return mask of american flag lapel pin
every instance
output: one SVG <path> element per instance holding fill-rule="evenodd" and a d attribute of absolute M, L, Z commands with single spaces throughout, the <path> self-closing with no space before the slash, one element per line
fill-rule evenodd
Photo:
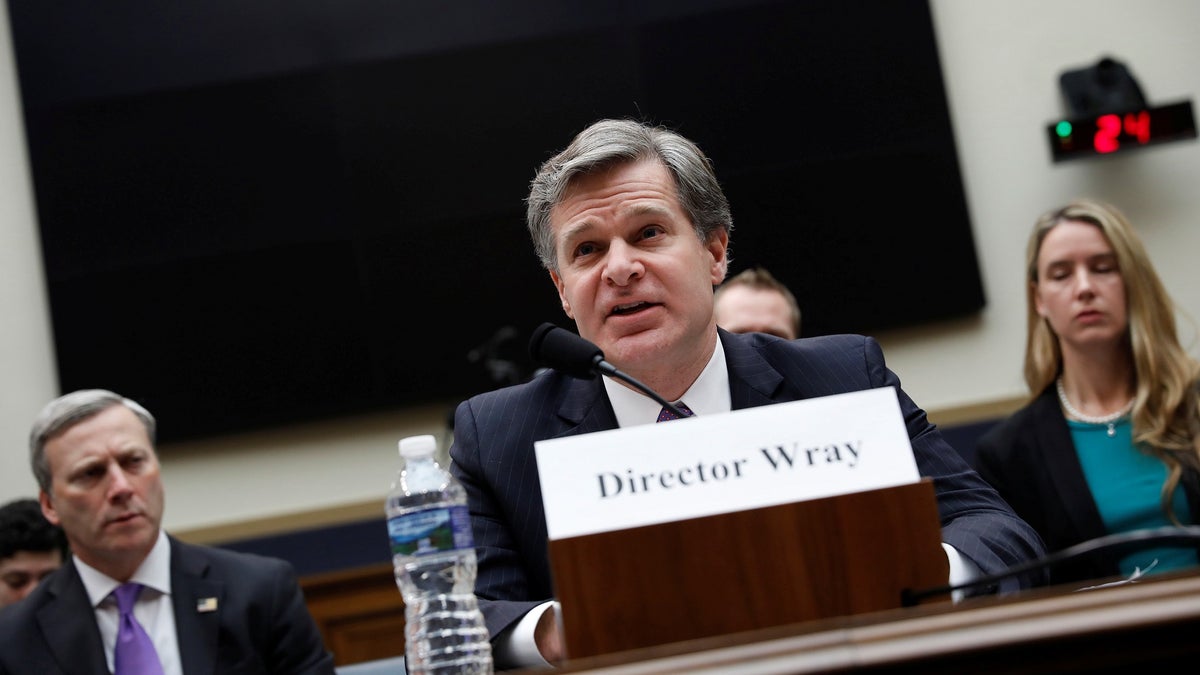
<path fill-rule="evenodd" d="M 201 598 L 197 600 L 196 611 L 199 613 L 204 613 L 216 611 L 218 607 L 218 601 L 216 597 L 209 597 L 205 598 Z"/>

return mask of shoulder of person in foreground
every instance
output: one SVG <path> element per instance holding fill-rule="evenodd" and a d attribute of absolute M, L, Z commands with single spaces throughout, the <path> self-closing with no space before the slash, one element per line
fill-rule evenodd
<path fill-rule="evenodd" d="M 555 417 L 561 403 L 567 398 L 586 406 L 595 401 L 586 392 L 596 393 L 600 390 L 590 388 L 591 381 L 572 377 L 550 369 L 537 372 L 529 381 L 472 396 L 457 406 L 454 417 L 454 439 L 451 449 L 452 456 L 465 445 L 474 445 L 476 435 L 502 434 L 505 438 L 535 434 L 540 427 Z"/>
<path fill-rule="evenodd" d="M 839 390 L 862 389 L 866 383 L 858 375 L 866 375 L 869 369 L 882 365 L 882 352 L 872 338 L 856 334 L 840 334 L 789 339 L 762 333 L 732 333 L 723 330 L 719 331 L 728 356 L 736 357 L 740 349 L 750 348 L 773 367 L 792 377 L 797 368 L 822 374 L 819 380 L 805 383 L 811 386 L 820 385 L 822 389 Z M 862 370 L 848 369 L 855 361 L 862 365 Z"/>
<path fill-rule="evenodd" d="M 302 590 L 292 564 L 283 559 L 221 548 L 186 543 L 172 537 L 172 583 L 182 583 L 185 589 L 204 581 L 220 582 L 222 592 L 217 604 L 227 606 L 231 623 L 247 622 L 244 628 L 260 638 L 254 645 L 272 673 L 307 673 L 327 675 L 334 673 L 332 656 L 325 647 L 322 636 L 305 602 Z"/>

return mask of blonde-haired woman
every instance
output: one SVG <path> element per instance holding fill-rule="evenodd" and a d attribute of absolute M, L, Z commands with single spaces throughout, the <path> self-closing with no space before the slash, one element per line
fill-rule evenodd
<path fill-rule="evenodd" d="M 1114 206 L 1093 200 L 1078 200 L 1039 217 L 1027 245 L 1027 338 L 1024 373 L 1032 398 L 1027 405 L 989 431 L 979 442 L 975 456 L 979 473 L 995 487 L 1021 517 L 1041 534 L 1049 553 L 1109 534 L 1200 522 L 1200 364 L 1181 347 L 1176 330 L 1175 308 L 1140 240 L 1125 216 Z M 1196 548 L 1174 546 L 1137 550 L 1107 550 L 1050 569 L 1051 584 L 1066 584 L 1145 572 L 1156 573 L 1197 566 Z"/>

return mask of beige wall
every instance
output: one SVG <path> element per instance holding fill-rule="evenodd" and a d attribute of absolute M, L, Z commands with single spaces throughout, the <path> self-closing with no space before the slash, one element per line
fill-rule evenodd
<path fill-rule="evenodd" d="M 2 501 L 33 494 L 33 483 L 24 451 L 29 425 L 38 408 L 57 393 L 56 374 L 40 259 L 40 248 L 35 219 L 12 49 L 8 27 L 7 2 L 0 6 L 0 315 L 3 326 L 0 330 L 0 497 Z"/>
<path fill-rule="evenodd" d="M 1036 214 L 1076 196 L 1091 195 L 1122 205 L 1139 227 L 1167 285 L 1190 316 L 1200 316 L 1200 271 L 1195 261 L 1200 250 L 1200 142 L 1179 143 L 1118 157 L 1052 165 L 1042 128 L 1063 112 L 1056 80 L 1061 70 L 1089 65 L 1106 54 L 1127 62 L 1152 104 L 1196 97 L 1200 89 L 1200 47 L 1193 34 L 1200 21 L 1200 4 L 1191 0 L 1005 0 L 931 0 L 988 305 L 977 317 L 877 335 L 907 391 L 940 422 L 958 421 L 953 411 L 964 406 L 1007 406 L 1024 393 L 1020 377 L 1024 314 L 1021 271 L 1025 236 Z M 437 402 L 423 408 L 161 448 L 169 497 L 166 526 L 201 538 L 317 524 L 379 513 L 395 462 L 397 438 L 414 433 L 441 433 L 448 402 Z M 0 500 L 34 492 L 24 453 L 28 423 L 41 404 L 57 393 L 6 17 L 0 36 L 0 309 L 5 321 L 0 350 Z M 888 213 L 882 204 L 877 215 L 920 233 L 920 213 Z M 1185 342 L 1197 353 L 1195 328 L 1184 322 Z M 937 264 L 937 242 L 930 242 L 929 264 Z"/>

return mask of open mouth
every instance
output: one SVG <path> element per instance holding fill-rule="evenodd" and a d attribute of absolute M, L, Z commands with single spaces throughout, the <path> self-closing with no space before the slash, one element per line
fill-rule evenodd
<path fill-rule="evenodd" d="M 621 316 L 633 314 L 648 308 L 654 306 L 652 303 L 642 302 L 637 302 L 633 303 L 624 304 L 613 307 L 611 315 Z"/>

